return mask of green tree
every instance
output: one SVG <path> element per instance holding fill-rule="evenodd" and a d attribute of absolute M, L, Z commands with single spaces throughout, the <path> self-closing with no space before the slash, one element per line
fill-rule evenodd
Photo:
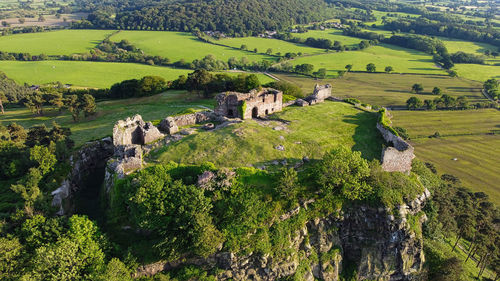
<path fill-rule="evenodd" d="M 321 192 L 326 195 L 329 193 L 338 193 L 350 200 L 360 200 L 368 197 L 372 193 L 372 188 L 368 185 L 366 181 L 370 174 L 370 169 L 367 161 L 361 157 L 361 153 L 358 151 L 353 152 L 349 149 L 343 146 L 340 146 L 325 154 L 325 155 L 315 169 L 317 173 L 317 182 L 320 187 Z"/>
<path fill-rule="evenodd" d="M 367 72 L 373 73 L 376 72 L 376 68 L 375 64 L 371 63 L 370 63 L 368 64 L 367 64 L 366 68 Z"/>
<path fill-rule="evenodd" d="M 139 82 L 139 91 L 141 96 L 146 96 L 153 95 L 159 93 L 164 90 L 167 86 L 167 82 L 166 81 L 163 77 L 155 76 L 144 76 Z"/>
<path fill-rule="evenodd" d="M 441 95 L 442 93 L 442 92 L 441 88 L 437 87 L 434 87 L 432 91 L 432 94 L 435 95 Z"/>
<path fill-rule="evenodd" d="M 385 68 L 385 72 L 388 73 L 395 71 L 394 70 L 392 66 L 386 66 Z"/>
<path fill-rule="evenodd" d="M 43 146 L 35 145 L 34 147 L 30 149 L 30 160 L 35 162 L 38 166 L 37 167 L 39 170 L 42 176 L 46 174 L 52 170 L 57 161 L 55 156 L 47 147 Z"/>
<path fill-rule="evenodd" d="M 0 91 L 0 110 L 1 114 L 2 114 L 6 113 L 4 112 L 4 108 L 3 103 L 8 101 L 6 95 L 5 96 L 4 92 Z"/>
<path fill-rule="evenodd" d="M 98 279 L 100 281 L 129 281 L 134 280 L 132 279 L 130 270 L 125 266 L 125 264 L 118 259 L 116 258 L 112 258 L 108 263 L 105 270 Z"/>
<path fill-rule="evenodd" d="M 352 70 L 351 69 L 353 68 L 353 65 L 351 64 L 349 64 L 345 66 L 345 68 L 348 72 Z"/>
<path fill-rule="evenodd" d="M 24 24 L 25 22 L 25 18 L 19 18 L 18 21 L 20 24 Z"/>
<path fill-rule="evenodd" d="M 416 83 L 414 85 L 413 83 L 412 89 L 411 89 L 413 93 L 420 94 L 424 89 L 422 85 L 423 84 Z"/>
<path fill-rule="evenodd" d="M 27 216 L 32 216 L 34 211 L 34 205 L 35 203 L 41 195 L 41 191 L 38 185 L 41 179 L 42 179 L 42 175 L 38 169 L 34 168 L 30 168 L 28 174 L 21 180 L 16 184 L 11 185 L 11 189 L 15 192 L 21 195 L 24 200 L 24 205 Z"/>
<path fill-rule="evenodd" d="M 248 49 L 247 45 L 244 44 L 240 46 L 240 49 L 243 50 L 248 50 Z"/>
<path fill-rule="evenodd" d="M 434 110 L 436 109 L 436 105 L 434 101 L 433 100 L 429 100 L 428 99 L 424 100 L 424 107 L 429 110 Z"/>
<path fill-rule="evenodd" d="M 293 200 L 295 197 L 296 193 L 296 189 L 298 182 L 298 175 L 294 168 L 288 168 L 284 167 L 282 170 L 278 180 L 277 189 L 278 192 L 282 198 L 287 199 Z"/>
<path fill-rule="evenodd" d="M 417 109 L 422 107 L 423 105 L 423 103 L 419 98 L 415 97 L 410 97 L 406 102 L 408 110 L 409 109 Z"/>
<path fill-rule="evenodd" d="M 450 77 L 458 77 L 458 73 L 456 71 L 452 70 L 451 69 L 448 73 Z"/>
<path fill-rule="evenodd" d="M 85 95 L 81 96 L 80 101 L 81 110 L 83 110 L 85 118 L 93 115 L 96 113 L 97 106 L 95 102 L 95 98 L 91 95 L 87 94 L 83 94 Z"/>
<path fill-rule="evenodd" d="M 249 91 L 253 89 L 256 89 L 262 86 L 258 78 L 255 74 L 250 74 L 252 75 L 247 75 L 245 78 L 245 87 L 246 91 Z"/>
<path fill-rule="evenodd" d="M 188 74 L 188 77 L 186 83 L 186 89 L 192 91 L 202 91 L 205 97 L 209 96 L 208 84 L 213 80 L 213 77 L 211 73 L 206 70 L 202 69 L 198 69 L 193 72 Z"/>
<path fill-rule="evenodd" d="M 23 126 L 16 124 L 18 123 L 13 122 L 8 125 L 7 128 L 8 131 L 10 136 L 10 140 L 17 143 L 24 143 L 27 137 L 27 133 Z"/>
<path fill-rule="evenodd" d="M 302 74 L 309 75 L 311 74 L 314 68 L 314 65 L 310 64 L 300 64 L 295 66 L 295 71 Z"/>
<path fill-rule="evenodd" d="M 319 70 L 313 73 L 313 74 L 315 78 L 324 79 L 326 76 L 326 69 L 324 68 L 319 68 L 321 69 L 317 69 Z"/>
<path fill-rule="evenodd" d="M 270 48 L 269 47 L 266 51 L 267 56 L 268 55 L 271 55 L 273 50 Z"/>
<path fill-rule="evenodd" d="M 22 269 L 23 263 L 23 246 L 20 242 L 18 238 L 12 238 L 0 237 L 0 279 L 5 280 L 18 280 L 19 274 Z"/>
<path fill-rule="evenodd" d="M 31 94 L 26 95 L 24 102 L 24 105 L 29 108 L 32 113 L 35 113 L 39 115 L 43 115 L 43 105 L 45 101 L 43 96 L 42 93 L 37 91 L 38 92 L 34 92 Z"/>
<path fill-rule="evenodd" d="M 79 119 L 81 108 L 80 100 L 77 95 L 68 95 L 64 101 L 65 106 L 71 114 L 74 122 L 77 122 Z"/>

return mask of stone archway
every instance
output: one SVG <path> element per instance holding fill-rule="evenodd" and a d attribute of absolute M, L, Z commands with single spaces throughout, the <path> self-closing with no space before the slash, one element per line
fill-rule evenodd
<path fill-rule="evenodd" d="M 255 106 L 252 110 L 252 118 L 256 118 L 259 117 L 258 114 L 258 108 L 256 107 Z"/>
<path fill-rule="evenodd" d="M 231 118 L 235 117 L 234 114 L 233 110 L 232 109 L 228 109 L 228 111 L 227 116 Z"/>

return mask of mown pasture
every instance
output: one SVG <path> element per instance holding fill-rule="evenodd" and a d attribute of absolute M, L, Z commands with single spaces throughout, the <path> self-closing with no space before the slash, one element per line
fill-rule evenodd
<path fill-rule="evenodd" d="M 25 83 L 32 84 L 43 84 L 60 81 L 61 83 L 70 84 L 74 86 L 98 88 L 104 88 L 109 87 L 113 84 L 127 79 L 140 78 L 144 76 L 151 75 L 161 76 L 167 80 L 174 80 L 180 75 L 187 75 L 191 70 L 145 65 L 141 64 L 127 63 L 94 62 L 80 61 L 38 61 L 32 62 L 10 61 L 0 61 L 0 69 L 17 82 L 21 84 Z"/>
<path fill-rule="evenodd" d="M 149 55 L 157 55 L 167 58 L 172 62 L 183 60 L 190 62 L 196 59 L 201 59 L 207 55 L 214 55 L 216 59 L 226 61 L 232 57 L 240 59 L 245 57 L 250 61 L 275 60 L 273 57 L 257 53 L 246 51 L 236 49 L 203 42 L 196 37 L 189 33 L 181 32 L 153 31 L 121 31 L 113 36 L 109 39 L 116 42 L 126 39 Z"/>
<path fill-rule="evenodd" d="M 105 37 L 113 32 L 109 30 L 61 30 L 57 31 L 17 34 L 5 36 L 0 36 L 0 51 L 6 52 L 25 53 L 29 53 L 32 55 L 38 55 L 42 54 L 51 55 L 70 55 L 76 53 L 87 53 L 91 49 L 97 46 Z"/>
<path fill-rule="evenodd" d="M 256 48 L 258 53 L 266 53 L 267 49 L 271 49 L 273 55 L 278 55 L 283 56 L 287 53 L 293 53 L 314 54 L 318 54 L 326 52 L 324 49 L 313 48 L 300 44 L 293 43 L 281 40 L 275 39 L 264 38 L 256 37 L 240 37 L 238 38 L 229 38 L 217 40 L 213 40 L 213 42 L 235 48 L 239 48 L 243 45 L 247 46 L 248 50 L 252 51 Z"/>
<path fill-rule="evenodd" d="M 345 98 L 358 98 L 361 102 L 379 106 L 394 107 L 402 107 L 406 106 L 406 102 L 410 97 L 415 96 L 422 100 L 436 98 L 430 93 L 435 86 L 442 88 L 443 92 L 455 97 L 462 96 L 466 96 L 470 102 L 478 102 L 487 101 L 481 93 L 482 84 L 478 82 L 465 79 L 439 75 L 412 74 L 358 73 L 351 72 L 346 74 L 344 77 L 337 79 L 316 80 L 297 75 L 275 74 L 279 79 L 296 84 L 303 89 L 304 93 L 311 93 L 315 84 L 331 83 L 333 86 L 333 94 L 338 97 Z M 411 93 L 411 86 L 416 83 L 421 83 L 424 88 L 424 92 L 418 95 Z"/>
<path fill-rule="evenodd" d="M 391 111 L 393 125 L 406 128 L 411 138 L 411 142 L 415 147 L 415 153 L 420 159 L 435 164 L 439 172 L 455 175 L 467 186 L 476 191 L 482 191 L 489 195 L 496 204 L 500 204 L 500 189 L 498 185 L 500 178 L 498 171 L 498 159 L 500 159 L 500 112 L 493 109 L 483 110 L 451 111 L 432 111 L 428 112 L 416 111 Z M 428 138 L 437 131 L 442 136 L 438 138 Z"/>
<path fill-rule="evenodd" d="M 186 75 L 194 70 L 157 66 L 151 66 L 142 64 L 76 61 L 41 61 L 31 62 L 9 61 L 0 61 L 0 70 L 4 72 L 18 83 L 39 84 L 45 84 L 59 81 L 64 84 L 68 84 L 78 87 L 103 88 L 109 87 L 113 84 L 124 80 L 144 77 L 150 75 L 159 76 L 164 78 L 169 81 L 177 79 L 181 75 Z M 261 83 L 267 83 L 274 80 L 265 75 L 258 73 L 257 75 Z M 225 72 L 231 75 L 237 75 L 241 72 Z"/>
<path fill-rule="evenodd" d="M 357 45 L 364 39 L 342 35 L 342 30 L 336 29 L 327 29 L 325 30 L 310 30 L 304 33 L 294 33 L 293 36 L 299 38 L 306 39 L 310 37 L 318 39 L 328 39 L 332 41 L 332 42 L 337 41 L 341 42 L 344 45 L 350 46 Z"/>
<path fill-rule="evenodd" d="M 469 79 L 483 82 L 490 78 L 500 78 L 500 66 L 489 65 L 469 64 L 455 64 L 453 69 L 456 70 L 459 76 Z"/>
<path fill-rule="evenodd" d="M 161 94 L 149 97 L 137 98 L 133 98 L 122 100 L 114 100 L 98 102 L 96 115 L 86 119 L 82 117 L 82 121 L 74 123 L 68 112 L 60 114 L 57 109 L 46 107 L 43 116 L 35 116 L 26 108 L 7 108 L 5 115 L 1 117 L 0 122 L 3 126 L 12 122 L 16 122 L 26 128 L 36 125 L 44 124 L 48 127 L 52 127 L 52 122 L 54 121 L 63 126 L 72 128 L 72 138 L 78 146 L 88 141 L 101 138 L 112 134 L 114 124 L 119 120 L 139 114 L 147 121 L 158 120 L 179 112 L 187 108 L 213 107 L 213 99 L 201 99 L 195 94 L 188 93 L 184 91 L 168 91 Z"/>
<path fill-rule="evenodd" d="M 386 44 L 382 44 L 377 46 L 373 46 L 361 51 L 330 52 L 326 54 L 311 56 L 305 56 L 297 58 L 292 61 L 294 65 L 307 63 L 314 65 L 315 69 L 323 68 L 327 68 L 327 74 L 331 76 L 336 76 L 338 70 L 345 70 L 345 67 L 348 63 L 353 65 L 352 71 L 366 71 L 366 65 L 373 62 L 376 66 L 376 72 L 384 72 L 385 66 L 392 66 L 395 73 L 443 74 L 446 74 L 443 70 L 437 67 L 430 56 L 424 53 L 417 51 Z"/>
<path fill-rule="evenodd" d="M 306 156 L 312 159 L 320 158 L 324 152 L 329 150 L 338 145 L 345 145 L 362 152 L 363 157 L 370 159 L 380 158 L 382 140 L 375 128 L 377 118 L 376 114 L 361 111 L 348 104 L 328 101 L 324 103 L 304 108 L 294 107 L 288 107 L 283 112 L 274 114 L 270 121 L 248 120 L 242 123 L 212 131 L 202 131 L 186 137 L 181 141 L 161 149 L 153 154 L 152 158 L 160 162 L 167 162 L 172 161 L 186 163 L 201 163 L 207 161 L 212 162 L 218 166 L 225 166 L 229 167 L 271 165 L 273 161 L 281 161 L 286 158 L 290 162 L 299 160 Z M 276 149 L 280 144 L 284 147 L 283 151 Z M 286 120 L 289 124 L 283 123 L 277 120 Z"/>

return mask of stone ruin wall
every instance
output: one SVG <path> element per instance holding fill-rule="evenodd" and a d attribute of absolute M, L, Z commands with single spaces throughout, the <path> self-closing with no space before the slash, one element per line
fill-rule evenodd
<path fill-rule="evenodd" d="M 381 124 L 377 123 L 377 128 L 386 142 L 392 145 L 383 149 L 382 154 L 381 160 L 382 164 L 382 170 L 389 172 L 402 172 L 407 174 L 411 171 L 412 161 L 415 157 L 414 152 L 414 148 L 400 137 L 395 135 Z"/>
<path fill-rule="evenodd" d="M 253 116 L 253 111 L 255 107 L 257 111 L 257 117 L 262 117 L 277 112 L 282 111 L 283 105 L 282 101 L 283 99 L 283 92 L 270 88 L 263 88 L 261 91 L 253 90 L 248 93 L 230 92 L 222 93 L 216 96 L 216 106 L 214 111 L 216 115 L 222 116 L 226 116 L 230 118 L 234 118 L 251 119 Z M 240 109 L 244 101 L 246 108 L 241 117 Z"/>

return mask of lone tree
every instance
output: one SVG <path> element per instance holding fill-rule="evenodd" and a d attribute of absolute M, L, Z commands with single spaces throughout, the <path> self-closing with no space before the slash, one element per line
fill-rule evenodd
<path fill-rule="evenodd" d="M 407 104 L 407 108 L 411 110 L 412 109 L 417 109 L 422 107 L 423 106 L 423 102 L 418 98 L 416 97 L 412 97 L 408 99 L 406 103 Z"/>
<path fill-rule="evenodd" d="M 417 83 L 413 85 L 412 88 L 412 92 L 417 93 L 415 94 L 420 94 L 424 89 L 422 85 L 422 84 Z"/>
<path fill-rule="evenodd" d="M 371 63 L 370 63 L 368 64 L 367 64 L 366 68 L 367 72 L 373 73 L 376 72 L 376 68 L 375 64 Z"/>
<path fill-rule="evenodd" d="M 441 88 L 437 87 L 434 87 L 432 91 L 432 94 L 437 95 L 441 95 L 442 93 L 442 92 Z"/>
<path fill-rule="evenodd" d="M 272 49 L 270 48 L 269 48 L 266 50 L 266 54 L 269 55 L 273 54 L 272 53 Z"/>
<path fill-rule="evenodd" d="M 243 44 L 244 45 L 241 45 L 240 49 L 243 50 L 247 50 L 248 49 L 247 45 Z"/>
<path fill-rule="evenodd" d="M 326 76 L 326 69 L 324 68 L 319 68 L 321 69 L 317 69 L 319 70 L 313 73 L 313 74 L 315 78 L 324 79 Z"/>
<path fill-rule="evenodd" d="M 4 111 L 3 102 L 7 102 L 7 98 L 3 92 L 1 90 L 0 92 L 0 110 L 3 115 L 4 113 Z"/>
<path fill-rule="evenodd" d="M 385 68 L 385 72 L 388 73 L 392 72 L 394 70 L 392 66 L 386 66 Z"/>
<path fill-rule="evenodd" d="M 348 72 L 351 71 L 351 70 L 353 66 L 352 64 L 349 64 L 345 66 L 345 68 Z"/>
<path fill-rule="evenodd" d="M 25 18 L 19 18 L 18 21 L 20 24 L 24 24 L 25 22 Z"/>

